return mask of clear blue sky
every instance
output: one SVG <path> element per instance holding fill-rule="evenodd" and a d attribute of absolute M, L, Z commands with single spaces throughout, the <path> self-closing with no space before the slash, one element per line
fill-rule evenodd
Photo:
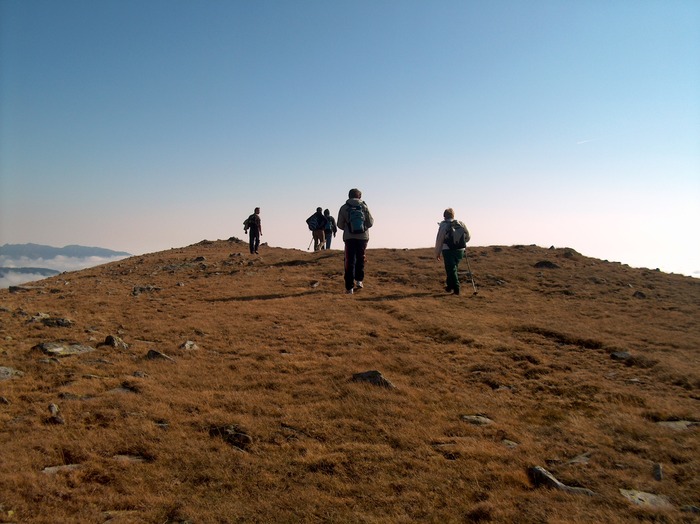
<path fill-rule="evenodd" d="M 243 238 L 242 222 L 255 206 L 262 207 L 263 240 L 274 246 L 306 249 L 311 238 L 303 221 L 320 205 L 335 214 L 352 187 L 360 188 L 375 218 L 369 247 L 431 247 L 443 209 L 451 206 L 471 230 L 473 245 L 532 244 L 574 248 L 585 255 L 668 271 L 692 273 L 700 267 L 700 1 L 536 0 L 529 1 L 406 0 L 0 0 L 0 243 L 82 244 L 140 253 L 179 247 L 207 239 Z"/>

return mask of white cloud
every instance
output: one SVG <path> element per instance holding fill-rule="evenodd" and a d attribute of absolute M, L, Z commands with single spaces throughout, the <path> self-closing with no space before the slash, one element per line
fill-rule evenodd
<path fill-rule="evenodd" d="M 108 257 L 97 257 L 97 256 L 82 258 L 60 256 L 50 259 L 32 259 L 25 257 L 13 258 L 0 255 L 0 267 L 11 268 L 29 267 L 34 268 L 43 268 L 56 270 L 60 272 L 67 271 L 74 271 L 112 262 L 124 259 L 124 256 Z"/>

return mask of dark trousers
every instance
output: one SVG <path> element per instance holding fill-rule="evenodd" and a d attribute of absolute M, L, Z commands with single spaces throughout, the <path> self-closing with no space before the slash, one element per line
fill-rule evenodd
<path fill-rule="evenodd" d="M 464 249 L 451 249 L 442 251 L 442 256 L 444 263 L 446 274 L 446 286 L 452 290 L 459 292 L 460 286 L 458 276 L 458 266 L 465 253 Z"/>
<path fill-rule="evenodd" d="M 346 290 L 353 289 L 355 281 L 360 281 L 364 280 L 365 253 L 368 241 L 361 239 L 347 239 L 345 242 L 345 270 L 344 277 Z"/>
<path fill-rule="evenodd" d="M 249 237 L 250 253 L 252 254 L 257 252 L 260 244 L 260 233 L 256 230 L 250 229 L 249 233 Z"/>

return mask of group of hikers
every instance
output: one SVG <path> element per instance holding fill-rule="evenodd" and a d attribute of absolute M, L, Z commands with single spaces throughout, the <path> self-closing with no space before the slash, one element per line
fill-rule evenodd
<path fill-rule="evenodd" d="M 330 249 L 331 245 L 332 239 L 336 234 L 338 229 L 335 218 L 330 215 L 330 211 L 326 209 L 322 211 L 322 207 L 318 207 L 315 213 L 306 220 L 307 225 L 312 232 L 312 241 L 314 245 L 314 251 Z"/>
<path fill-rule="evenodd" d="M 375 223 L 367 205 L 362 199 L 362 192 L 358 189 L 354 188 L 349 191 L 347 201 L 339 209 L 337 221 L 330 214 L 329 210 L 318 207 L 315 213 L 306 220 L 308 226 L 311 231 L 315 251 L 330 249 L 332 240 L 339 229 L 343 230 L 344 252 L 344 275 L 345 293 L 351 294 L 364 287 L 366 251 L 369 238 L 369 230 Z M 460 284 L 458 276 L 458 265 L 465 256 L 466 244 L 471 238 L 465 224 L 456 220 L 453 208 L 446 208 L 443 214 L 443 219 L 439 224 L 435 245 L 436 260 L 444 262 L 446 277 L 445 292 L 460 295 Z M 250 254 L 258 254 L 262 232 L 260 216 L 260 208 L 256 207 L 253 213 L 244 222 L 244 232 L 249 234 Z"/>

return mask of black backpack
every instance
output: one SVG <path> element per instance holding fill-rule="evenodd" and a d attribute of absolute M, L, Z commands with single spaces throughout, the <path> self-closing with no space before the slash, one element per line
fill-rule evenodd
<path fill-rule="evenodd" d="M 452 220 L 445 236 L 445 244 L 451 249 L 465 249 L 467 243 L 470 239 L 469 233 L 465 225 L 461 222 L 456 220 Z"/>

